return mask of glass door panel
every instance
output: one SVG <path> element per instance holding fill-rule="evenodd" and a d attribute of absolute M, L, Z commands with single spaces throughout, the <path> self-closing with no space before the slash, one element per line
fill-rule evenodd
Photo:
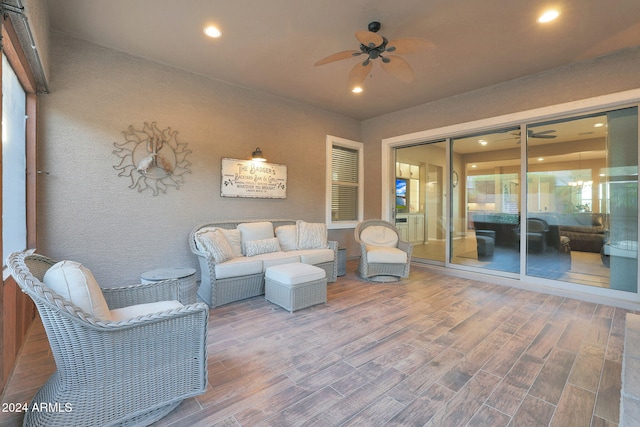
<path fill-rule="evenodd" d="M 396 225 L 403 239 L 413 243 L 413 260 L 433 261 L 442 265 L 445 260 L 446 227 L 445 222 L 445 196 L 446 144 L 442 141 L 395 149 L 396 162 L 395 191 L 395 217 Z"/>
<path fill-rule="evenodd" d="M 637 218 L 637 190 L 638 128 L 636 107 L 575 118 L 532 125 L 527 128 L 527 209 L 526 234 L 526 275 L 558 280 L 567 282 L 637 292 L 637 243 L 638 239 Z"/>
<path fill-rule="evenodd" d="M 451 139 L 452 186 L 451 209 L 452 218 L 450 263 L 454 264 L 511 273 L 520 273 L 520 257 L 516 231 L 518 226 L 520 199 L 520 177 L 521 153 L 519 131 L 515 128 Z"/>

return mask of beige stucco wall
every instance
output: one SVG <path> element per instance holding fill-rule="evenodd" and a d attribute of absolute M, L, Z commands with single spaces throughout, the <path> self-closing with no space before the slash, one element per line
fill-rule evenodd
<path fill-rule="evenodd" d="M 136 282 L 143 271 L 166 266 L 197 267 L 197 261 L 188 249 L 187 236 L 192 227 L 205 221 L 237 218 L 290 218 L 316 222 L 325 222 L 325 139 L 327 134 L 358 140 L 361 126 L 358 121 L 263 93 L 215 81 L 78 40 L 59 33 L 53 33 L 51 40 L 51 94 L 40 96 L 38 169 L 48 173 L 39 175 L 38 196 L 38 251 L 57 259 L 72 259 L 87 264 L 103 287 Z M 114 153 L 114 142 L 124 143 L 123 133 L 130 125 L 139 130 L 145 122 L 156 122 L 160 129 L 171 127 L 177 134 L 178 141 L 188 145 L 191 172 L 179 190 L 170 187 L 165 194 L 154 196 L 150 190 L 139 192 L 129 188 L 130 178 L 120 177 L 114 167 L 120 160 Z M 220 198 L 220 170 L 222 157 L 246 159 L 258 145 L 270 162 L 287 165 L 288 187 L 286 199 Z M 331 233 L 330 238 L 341 240 L 350 233 Z"/>

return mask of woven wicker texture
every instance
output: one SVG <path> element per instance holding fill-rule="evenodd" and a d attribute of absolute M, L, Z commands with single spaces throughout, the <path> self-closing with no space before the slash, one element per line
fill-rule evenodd
<path fill-rule="evenodd" d="M 10 254 L 6 261 L 11 273 L 23 291 L 30 296 L 36 305 L 45 328 L 56 364 L 57 370 L 31 400 L 31 404 L 68 404 L 69 411 L 30 411 L 25 414 L 24 426 L 66 426 L 149 425 L 169 413 L 185 398 L 201 394 L 205 391 L 207 383 L 207 361 L 206 344 L 208 309 L 203 303 L 190 304 L 180 308 L 117 322 L 106 322 L 98 320 L 47 288 L 41 281 L 47 269 L 55 264 L 54 260 L 28 251 Z M 102 290 L 110 309 L 136 304 L 177 298 L 178 289 L 174 280 Z"/>
<path fill-rule="evenodd" d="M 358 224 L 354 230 L 354 235 L 356 242 L 360 245 L 361 251 L 361 257 L 358 268 L 361 277 L 369 279 L 378 276 L 394 276 L 404 278 L 409 277 L 411 259 L 413 247 L 411 243 L 400 240 L 400 235 L 396 227 L 387 221 L 374 219 L 375 220 L 366 220 Z M 403 264 L 391 263 L 368 263 L 366 245 L 361 241 L 360 236 L 363 230 L 372 226 L 381 226 L 386 227 L 394 231 L 398 236 L 397 248 L 403 251 L 407 254 L 407 262 Z"/>
<path fill-rule="evenodd" d="M 287 285 L 268 278 L 265 281 L 265 299 L 282 307 L 290 312 L 327 302 L 327 282 L 325 278 L 300 284 L 293 286 Z"/>
<path fill-rule="evenodd" d="M 215 271 L 216 261 L 205 252 L 199 250 L 195 236 L 198 231 L 204 228 L 212 228 L 235 229 L 240 223 L 259 222 L 272 222 L 274 229 L 282 225 L 295 225 L 297 221 L 288 219 L 254 219 L 252 220 L 228 220 L 201 224 L 193 228 L 189 236 L 189 243 L 191 251 L 198 257 L 201 273 L 201 281 L 199 295 L 213 308 L 236 301 L 265 294 L 265 284 L 264 273 L 220 279 L 216 278 Z M 337 259 L 338 243 L 334 241 L 328 241 L 329 248 L 334 251 L 333 261 L 314 265 L 325 270 L 328 282 L 335 282 L 337 278 Z"/>

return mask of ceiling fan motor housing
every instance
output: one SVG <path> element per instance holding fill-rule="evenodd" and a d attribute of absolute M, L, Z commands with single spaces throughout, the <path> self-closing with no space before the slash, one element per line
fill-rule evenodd
<path fill-rule="evenodd" d="M 375 21 L 368 23 L 368 31 L 376 33 L 374 32 L 378 32 L 381 27 L 381 26 L 380 22 Z"/>

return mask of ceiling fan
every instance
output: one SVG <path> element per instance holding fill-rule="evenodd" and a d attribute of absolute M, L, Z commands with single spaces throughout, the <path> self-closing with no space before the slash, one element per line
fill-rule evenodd
<path fill-rule="evenodd" d="M 536 132 L 528 128 L 527 133 L 527 137 L 530 138 L 549 139 L 556 138 L 558 135 L 551 135 L 557 131 L 553 130 L 547 130 Z M 521 132 L 512 132 L 513 137 L 501 139 L 496 141 L 501 141 L 511 139 L 518 139 L 518 143 L 520 143 Z"/>
<path fill-rule="evenodd" d="M 406 82 L 411 82 L 414 78 L 414 72 L 411 66 L 399 55 L 420 52 L 433 47 L 433 43 L 427 40 L 419 38 L 400 38 L 390 41 L 377 33 L 382 26 L 379 22 L 374 21 L 368 24 L 368 30 L 360 30 L 355 33 L 355 37 L 360 43 L 360 50 L 350 50 L 338 52 L 316 62 L 315 67 L 333 62 L 363 55 L 365 56 L 365 60 L 355 65 L 350 72 L 348 80 L 349 87 L 353 88 L 362 84 L 372 68 L 374 60 L 380 59 L 382 68 L 400 80 Z"/>

